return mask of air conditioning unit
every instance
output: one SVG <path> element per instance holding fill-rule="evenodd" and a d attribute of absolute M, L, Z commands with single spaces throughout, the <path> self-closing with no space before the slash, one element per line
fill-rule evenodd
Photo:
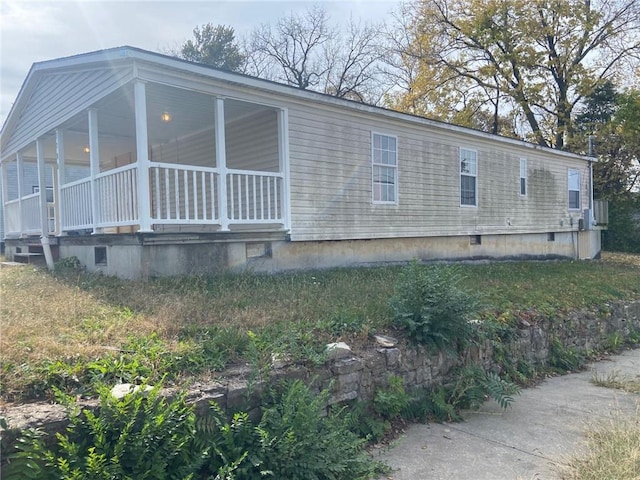
<path fill-rule="evenodd" d="M 583 228 L 579 228 L 582 230 L 584 229 L 587 230 L 591 230 L 593 226 L 593 214 L 592 209 L 585 209 L 583 213 L 583 218 L 581 219 L 583 223 Z"/>

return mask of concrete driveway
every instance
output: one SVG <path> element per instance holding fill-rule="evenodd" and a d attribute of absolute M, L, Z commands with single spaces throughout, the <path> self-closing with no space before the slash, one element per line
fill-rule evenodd
<path fill-rule="evenodd" d="M 615 415 L 634 415 L 639 412 L 640 396 L 593 385 L 590 381 L 594 374 L 601 377 L 615 371 L 622 376 L 640 381 L 640 349 L 635 349 L 590 365 L 586 371 L 547 379 L 536 387 L 525 389 L 508 410 L 502 410 L 493 402 L 487 402 L 480 411 L 467 413 L 463 423 L 412 425 L 403 436 L 390 447 L 380 452 L 380 459 L 392 467 L 393 472 L 384 478 L 396 480 L 465 480 L 534 480 L 559 479 L 558 466 L 582 447 L 583 433 L 594 422 L 605 421 Z"/>

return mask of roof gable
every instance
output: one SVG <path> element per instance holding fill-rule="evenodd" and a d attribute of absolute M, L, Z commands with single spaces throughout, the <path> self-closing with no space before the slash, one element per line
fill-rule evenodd
<path fill-rule="evenodd" d="M 31 85 L 20 94 L 26 94 L 26 98 L 20 98 L 20 104 L 11 114 L 2 132 L 3 153 L 16 151 L 22 148 L 35 138 L 41 136 L 129 81 L 133 78 L 133 69 L 131 63 L 124 65 L 103 65 L 99 67 L 58 71 L 34 72 Z"/>

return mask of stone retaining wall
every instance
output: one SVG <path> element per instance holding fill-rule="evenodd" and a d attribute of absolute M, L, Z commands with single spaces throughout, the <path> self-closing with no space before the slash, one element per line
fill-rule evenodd
<path fill-rule="evenodd" d="M 431 388 L 449 381 L 452 368 L 466 361 L 480 362 L 486 369 L 500 369 L 493 357 L 493 344 L 487 340 L 483 345 L 470 347 L 462 356 L 456 359 L 441 352 L 435 353 L 422 348 L 399 344 L 376 345 L 362 352 L 352 352 L 347 349 L 338 349 L 322 368 L 287 365 L 281 359 L 275 362 L 269 376 L 269 382 L 284 379 L 302 379 L 317 390 L 332 387 L 331 404 L 358 399 L 366 401 L 373 400 L 376 390 L 387 387 L 389 375 L 401 376 L 407 389 L 414 387 Z M 626 337 L 630 331 L 640 332 L 640 301 L 606 305 L 597 312 L 583 310 L 571 312 L 562 318 L 551 320 L 536 318 L 520 318 L 516 335 L 510 342 L 503 345 L 511 358 L 522 358 L 532 365 L 545 365 L 549 359 L 551 339 L 555 337 L 566 347 L 582 351 L 597 351 L 607 346 L 617 334 Z M 223 409 L 232 410 L 242 409 L 258 412 L 261 393 L 265 384 L 253 378 L 251 370 L 247 367 L 226 371 L 224 379 L 210 384 L 193 385 L 187 398 L 196 404 L 198 413 L 207 410 L 210 401 L 216 401 Z M 62 406 L 45 404 L 29 404 L 4 409 L 0 413 L 12 428 L 40 427 L 47 431 L 59 431 L 65 425 L 65 412 Z M 97 406 L 94 400 L 85 405 L 90 408 Z"/>

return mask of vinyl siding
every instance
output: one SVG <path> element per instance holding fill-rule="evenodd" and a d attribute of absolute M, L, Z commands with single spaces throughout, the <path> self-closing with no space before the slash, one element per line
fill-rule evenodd
<path fill-rule="evenodd" d="M 70 117 L 126 83 L 132 78 L 132 68 L 127 66 L 122 68 L 104 68 L 61 73 L 54 73 L 46 74 L 39 78 L 23 111 L 14 128 L 11 136 L 3 150 L 10 151 L 20 149 L 35 138 L 51 130 Z"/>
<path fill-rule="evenodd" d="M 23 165 L 23 195 L 28 195 L 33 193 L 33 187 L 38 185 L 38 175 L 37 164 L 26 162 Z M 18 195 L 17 168 L 17 164 L 13 162 L 7 164 L 7 194 L 9 200 L 17 199 Z M 65 168 L 68 183 L 88 177 L 90 174 L 89 166 L 67 165 Z M 45 178 L 47 187 L 53 187 L 53 168 L 51 164 L 45 165 Z"/>
<path fill-rule="evenodd" d="M 292 240 L 325 240 L 503 233 L 562 231 L 570 228 L 570 214 L 577 218 L 581 212 L 568 212 L 567 170 L 572 167 L 581 171 L 582 206 L 588 205 L 588 168 L 586 162 L 568 157 L 559 157 L 543 150 L 508 145 L 455 132 L 386 119 L 380 116 L 356 114 L 340 109 L 306 107 L 300 105 L 289 108 L 290 167 Z M 372 204 L 371 131 L 398 137 L 398 205 L 376 205 Z M 477 151 L 477 207 L 460 206 L 459 148 L 469 148 Z M 528 158 L 528 196 L 519 196 L 520 158 Z"/>

